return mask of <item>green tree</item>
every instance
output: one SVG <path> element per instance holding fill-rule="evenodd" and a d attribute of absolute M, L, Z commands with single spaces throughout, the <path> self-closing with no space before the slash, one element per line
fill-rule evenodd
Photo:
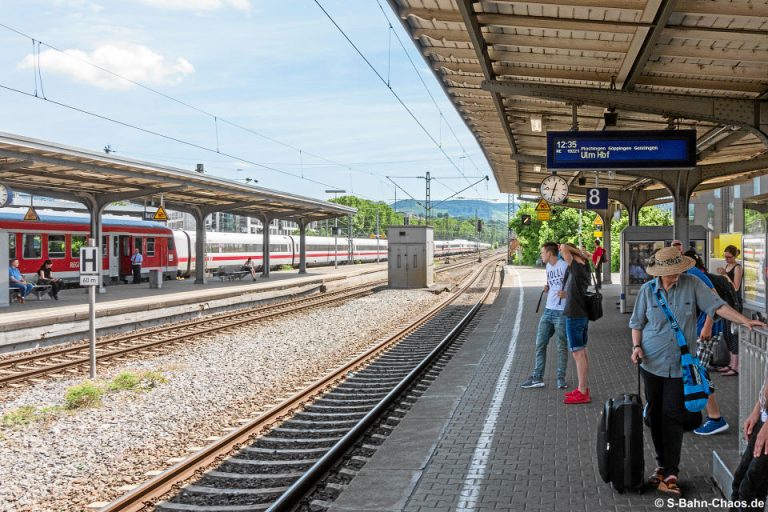
<path fill-rule="evenodd" d="M 628 216 L 626 210 L 622 210 L 621 216 L 617 221 L 613 221 L 611 225 L 611 268 L 612 272 L 618 272 L 620 268 L 620 257 L 621 252 L 620 241 L 621 232 L 628 226 Z M 654 206 L 642 207 L 639 213 L 639 225 L 644 226 L 669 226 L 673 225 L 673 218 L 671 212 Z"/>
<path fill-rule="evenodd" d="M 534 265 L 539 258 L 539 249 L 545 242 L 552 241 L 559 243 L 567 242 L 578 245 L 579 219 L 579 214 L 577 209 L 564 206 L 553 206 L 552 217 L 550 221 L 537 221 L 534 209 L 535 205 L 528 203 L 522 205 L 510 222 L 510 228 L 514 230 L 520 243 L 522 254 L 521 264 Z M 667 226 L 673 224 L 673 218 L 670 212 L 654 206 L 641 208 L 639 217 L 640 225 L 647 226 Z M 611 265 L 612 271 L 618 271 L 620 259 L 620 233 L 628 224 L 627 214 L 624 210 L 619 220 L 612 222 L 611 227 Z M 586 249 L 590 252 L 594 250 L 593 224 L 596 214 L 586 209 L 582 214 L 582 241 Z M 522 225 L 522 215 L 529 215 L 532 217 L 530 226 Z"/>
<path fill-rule="evenodd" d="M 390 206 L 383 202 L 376 202 L 360 198 L 350 195 L 346 195 L 329 201 L 340 205 L 349 206 L 357 209 L 357 213 L 352 216 L 352 232 L 354 237 L 361 237 L 366 238 L 375 234 L 376 228 L 376 216 L 378 211 L 380 230 L 381 234 L 385 234 L 385 228 L 389 225 L 403 224 L 403 218 L 401 214 L 397 214 Z M 340 230 L 346 235 L 349 228 L 349 222 L 348 218 L 339 218 L 339 224 Z M 318 230 L 323 236 L 331 236 L 330 224 L 327 229 L 324 224 L 320 224 Z"/>
<path fill-rule="evenodd" d="M 577 209 L 561 206 L 553 206 L 551 221 L 537 221 L 534 204 L 526 203 L 520 207 L 510 222 L 510 226 L 516 233 L 522 249 L 522 263 L 528 265 L 535 264 L 539 257 L 539 248 L 545 243 L 551 241 L 558 243 L 572 243 L 578 245 L 579 239 L 579 213 Z M 588 250 L 594 250 L 594 241 L 590 234 L 595 216 L 595 212 L 586 211 L 582 212 L 582 241 Z M 525 227 L 522 223 L 522 215 L 531 215 L 531 225 Z"/>

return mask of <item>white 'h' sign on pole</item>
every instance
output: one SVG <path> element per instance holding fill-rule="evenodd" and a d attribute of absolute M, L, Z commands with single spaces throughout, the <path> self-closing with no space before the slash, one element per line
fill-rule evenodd
<path fill-rule="evenodd" d="M 97 264 L 99 256 L 99 248 L 97 247 L 84 246 L 80 248 L 80 275 L 98 275 L 98 266 Z"/>

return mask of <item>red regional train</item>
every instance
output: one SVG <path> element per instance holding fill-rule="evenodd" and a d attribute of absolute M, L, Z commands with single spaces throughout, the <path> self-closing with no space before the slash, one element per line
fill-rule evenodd
<path fill-rule="evenodd" d="M 195 233 L 182 230 L 172 230 L 161 224 L 112 215 L 104 215 L 101 246 L 104 281 L 127 280 L 131 275 L 131 257 L 134 248 L 139 248 L 143 255 L 142 274 L 146 276 L 152 270 L 161 270 L 165 279 L 193 275 L 195 267 L 194 249 Z M 79 270 L 79 249 L 87 243 L 90 227 L 89 215 L 70 212 L 63 214 L 53 212 L 40 214 L 40 221 L 23 221 L 26 208 L 5 208 L 0 211 L 0 229 L 9 232 L 9 257 L 19 259 L 21 272 L 28 275 L 36 273 L 46 259 L 52 259 L 54 274 L 68 282 L 78 282 Z M 262 234 L 252 234 L 209 232 L 206 236 L 206 268 L 215 268 L 241 265 L 250 255 L 259 267 L 262 260 Z M 376 239 L 352 239 L 351 247 L 347 237 L 339 237 L 337 241 L 338 263 L 346 262 L 351 252 L 352 260 L 362 262 L 376 261 L 377 254 L 382 261 L 387 259 L 387 240 L 381 240 L 377 246 Z M 271 235 L 270 240 L 270 262 L 272 268 L 284 265 L 299 265 L 299 236 Z M 307 265 L 325 265 L 334 263 L 334 238 L 307 236 Z M 459 254 L 477 250 L 475 243 L 467 240 L 435 241 L 435 257 Z M 480 244 L 480 251 L 489 248 L 489 244 Z"/>
<path fill-rule="evenodd" d="M 8 232 L 9 242 L 9 258 L 18 258 L 22 275 L 35 274 L 47 258 L 53 262 L 52 270 L 55 275 L 69 282 L 79 282 L 79 249 L 87 243 L 90 230 L 90 223 L 88 214 L 69 213 L 63 214 L 39 214 L 40 221 L 23 221 L 26 208 L 3 208 L 0 212 L 0 229 Z M 134 248 L 139 248 L 143 255 L 142 274 L 153 270 L 161 270 L 166 278 L 174 278 L 178 272 L 178 263 L 173 232 L 162 224 L 131 219 L 119 216 L 103 215 L 103 234 L 101 243 L 102 267 L 105 279 L 124 280 L 131 275 L 131 257 Z"/>

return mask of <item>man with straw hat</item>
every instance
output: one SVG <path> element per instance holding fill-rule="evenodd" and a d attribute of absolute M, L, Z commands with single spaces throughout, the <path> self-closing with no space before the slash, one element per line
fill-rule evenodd
<path fill-rule="evenodd" d="M 660 491 L 675 496 L 680 496 L 680 489 L 677 485 L 685 415 L 680 349 L 674 332 L 655 296 L 654 290 L 660 290 L 677 321 L 688 345 L 689 352 L 694 354 L 697 325 L 697 309 L 716 319 L 718 316 L 749 327 L 766 325 L 762 322 L 749 319 L 739 313 L 714 294 L 698 278 L 683 273 L 695 265 L 694 259 L 683 255 L 675 246 L 659 249 L 648 262 L 645 271 L 655 278 L 641 286 L 629 325 L 632 330 L 632 363 L 642 362 L 641 373 L 643 377 L 652 437 L 658 465 L 649 482 Z"/>

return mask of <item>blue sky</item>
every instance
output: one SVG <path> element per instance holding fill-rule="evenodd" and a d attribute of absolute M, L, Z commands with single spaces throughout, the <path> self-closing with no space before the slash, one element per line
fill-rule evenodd
<path fill-rule="evenodd" d="M 392 200 L 395 188 L 383 176 L 416 176 L 428 171 L 443 179 L 433 182 L 432 197 L 437 201 L 468 185 L 456 167 L 469 177 L 490 175 L 492 180 L 460 194 L 468 198 L 502 198 L 482 153 L 384 0 L 380 2 L 445 117 L 441 116 L 394 35 L 376 0 L 341 1 L 321 0 L 322 4 L 420 120 L 454 162 L 449 161 L 396 100 L 313 1 L 265 2 L 258 0 L 29 0 L 4 2 L 2 23 L 43 43 L 35 55 L 32 40 L 0 26 L 0 103 L 3 113 L 0 131 L 96 150 L 109 145 L 121 156 L 191 169 L 203 162 L 208 173 L 231 179 L 256 178 L 261 186 L 322 198 L 326 188 L 340 188 L 374 200 Z M 93 117 L 4 88 L 8 87 L 53 100 L 227 154 L 216 154 Z M 212 117 L 159 96 L 84 63 L 88 60 L 219 117 L 218 130 Z M 424 196 L 424 180 L 398 179 L 398 183 L 417 199 Z M 226 121 L 244 126 L 260 136 L 228 125 Z M 303 175 L 323 185 L 286 174 Z M 333 165 L 308 153 L 343 164 Z M 266 169 L 257 164 L 279 169 L 282 173 Z"/>

